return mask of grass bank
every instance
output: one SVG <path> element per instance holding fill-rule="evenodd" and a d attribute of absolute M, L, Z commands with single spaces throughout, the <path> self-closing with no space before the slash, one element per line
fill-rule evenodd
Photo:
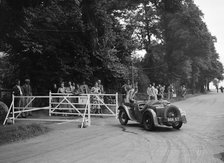
<path fill-rule="evenodd" d="M 31 138 L 45 133 L 49 131 L 49 128 L 41 124 L 37 124 L 33 123 L 35 124 L 26 124 L 14 125 L 0 126 L 0 145 L 1 145 L 5 144 L 22 140 L 29 138 Z"/>

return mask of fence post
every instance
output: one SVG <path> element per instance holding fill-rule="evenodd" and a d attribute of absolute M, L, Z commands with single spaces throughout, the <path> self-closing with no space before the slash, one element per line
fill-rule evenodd
<path fill-rule="evenodd" d="M 13 92 L 12 97 L 12 113 L 13 121 L 12 119 L 13 125 L 15 123 L 15 119 L 14 110 L 14 102 L 15 100 L 14 99 L 15 97 Z"/>
<path fill-rule="evenodd" d="M 88 108 L 88 126 L 92 125 L 91 124 L 91 120 L 90 109 L 91 108 L 90 101 L 90 94 L 88 94 L 88 98 L 87 102 Z"/>
<path fill-rule="evenodd" d="M 49 116 L 51 116 L 51 106 L 52 96 L 51 98 L 52 94 L 51 96 L 51 91 L 49 91 Z"/>
<path fill-rule="evenodd" d="M 116 109 L 115 107 L 116 118 L 118 118 L 118 106 L 119 108 L 118 103 L 118 93 L 116 91 Z"/>

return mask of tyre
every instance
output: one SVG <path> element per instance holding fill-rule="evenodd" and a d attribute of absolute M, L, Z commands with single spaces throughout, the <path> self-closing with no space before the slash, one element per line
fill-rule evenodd
<path fill-rule="evenodd" d="M 126 125 L 127 124 L 129 119 L 128 120 L 128 116 L 125 110 L 123 109 L 121 109 L 119 113 L 119 116 L 118 117 L 121 124 L 122 125 Z"/>
<path fill-rule="evenodd" d="M 8 111 L 8 108 L 6 104 L 0 101 L 0 124 L 2 124 L 3 123 Z"/>
<path fill-rule="evenodd" d="M 180 119 L 181 115 L 180 110 L 175 106 L 171 105 L 170 107 L 166 109 L 164 117 L 165 116 L 167 118 L 172 118 L 179 117 Z M 173 123 L 172 122 L 172 127 L 175 129 L 180 129 L 181 128 L 183 123 L 181 122 L 183 121 L 177 121 Z"/>
<path fill-rule="evenodd" d="M 172 105 L 170 106 L 166 109 L 164 113 L 164 117 L 167 118 L 171 116 L 178 117 L 180 117 L 181 113 L 180 115 L 180 111 L 176 106 Z"/>
<path fill-rule="evenodd" d="M 171 126 L 175 129 L 180 129 L 181 128 L 183 123 L 179 121 L 180 122 L 176 122 Z"/>
<path fill-rule="evenodd" d="M 145 130 L 152 131 L 154 128 L 155 127 L 152 115 L 150 114 L 152 113 L 146 112 L 143 118 L 143 125 Z"/>

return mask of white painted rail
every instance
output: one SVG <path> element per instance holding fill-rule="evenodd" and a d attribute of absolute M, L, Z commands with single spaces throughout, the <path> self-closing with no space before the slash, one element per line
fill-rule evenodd
<path fill-rule="evenodd" d="M 22 114 L 39 110 L 48 110 L 49 116 L 56 115 L 60 115 L 69 117 L 74 116 L 74 119 L 64 119 L 64 121 L 77 121 L 77 116 L 81 117 L 81 127 L 83 127 L 86 122 L 90 127 L 91 123 L 91 116 L 113 116 L 117 118 L 118 112 L 118 93 L 114 94 L 85 94 L 77 95 L 69 94 L 53 93 L 49 92 L 49 96 L 16 96 L 12 95 L 12 102 L 10 106 L 9 110 L 3 124 L 4 126 L 9 118 L 14 125 L 15 120 L 23 119 L 21 117 Z M 34 106 L 35 102 L 38 104 L 43 102 L 44 100 L 44 105 L 39 106 L 35 105 Z M 51 118 L 50 121 L 62 121 L 62 119 L 55 119 Z M 50 119 L 38 119 L 41 121 L 47 121 Z M 30 119 L 26 117 L 26 120 L 34 120 L 34 118 Z"/>

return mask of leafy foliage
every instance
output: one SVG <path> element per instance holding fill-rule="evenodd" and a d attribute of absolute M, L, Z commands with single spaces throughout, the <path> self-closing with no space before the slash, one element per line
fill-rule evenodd
<path fill-rule="evenodd" d="M 215 78 L 222 79 L 223 67 L 214 46 L 216 40 L 214 36 L 210 33 L 202 19 L 203 14 L 198 7 L 194 4 L 193 0 L 99 0 L 21 0 L 19 4 L 16 0 L 2 0 L 0 6 L 0 18 L 1 22 L 0 29 L 0 43 L 1 47 L 0 51 L 4 51 L 7 55 L 7 60 L 1 62 L 11 63 L 9 75 L 3 78 L 4 82 L 10 86 L 14 78 L 18 78 L 22 79 L 30 77 L 34 86 L 39 93 L 49 87 L 51 83 L 63 80 L 71 80 L 78 82 L 85 80 L 91 85 L 95 79 L 101 78 L 106 88 L 117 89 L 125 79 L 131 79 L 132 74 L 138 80 L 143 92 L 148 82 L 154 82 L 162 84 L 177 83 L 181 84 L 184 83 L 189 87 L 197 91 L 203 91 L 210 81 Z M 135 60 L 132 55 L 137 49 L 146 51 L 146 54 L 142 60 Z M 9 63 L 3 67 L 8 67 Z M 134 71 L 130 71 L 133 67 Z"/>

